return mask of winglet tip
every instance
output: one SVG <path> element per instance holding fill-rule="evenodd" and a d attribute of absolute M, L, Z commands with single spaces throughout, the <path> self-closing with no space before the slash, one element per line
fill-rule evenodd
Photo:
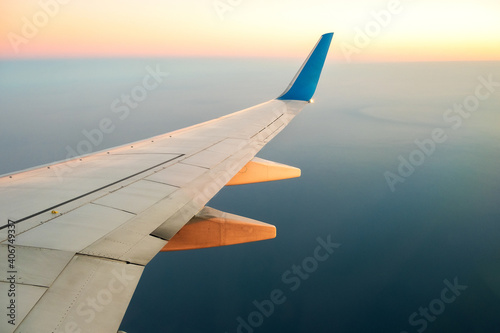
<path fill-rule="evenodd" d="M 310 101 L 314 94 L 331 42 L 334 32 L 323 34 L 294 78 L 287 88 L 277 99 L 280 100 L 297 100 Z"/>

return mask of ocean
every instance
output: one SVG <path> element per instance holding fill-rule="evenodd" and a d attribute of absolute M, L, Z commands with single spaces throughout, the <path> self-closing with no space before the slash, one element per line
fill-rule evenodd
<path fill-rule="evenodd" d="M 327 62 L 314 98 L 283 132 L 267 145 L 257 156 L 301 168 L 302 176 L 297 179 L 224 188 L 210 203 L 210 207 L 274 224 L 277 228 L 277 239 L 226 247 L 158 254 L 146 268 L 120 328 L 127 332 L 379 332 L 409 333 L 416 332 L 494 332 L 500 327 L 500 169 L 500 62 L 453 62 L 352 64 Z M 73 59 L 0 61 L 0 175 L 150 137 L 237 111 L 276 97 L 286 88 L 302 61 L 295 59 Z M 93 141 L 86 136 L 100 126 L 101 119 L 108 119 L 114 128 Z M 139 89 L 148 73 L 157 73 L 157 81 L 149 81 L 148 89 Z M 127 104 L 123 97 L 134 93 L 138 98 Z"/>

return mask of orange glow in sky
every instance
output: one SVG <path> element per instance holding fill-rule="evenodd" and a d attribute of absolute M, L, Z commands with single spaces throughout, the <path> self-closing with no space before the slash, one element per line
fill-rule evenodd
<path fill-rule="evenodd" d="M 488 0 L 467 0 L 459 2 L 446 0 L 423 1 L 395 0 L 360 0 L 353 3 L 325 1 L 248 1 L 209 0 L 189 1 L 152 0 L 134 1 L 112 0 L 102 1 L 92 0 L 2 0 L 0 6 L 2 17 L 0 25 L 0 58 L 81 57 L 220 56 L 229 57 L 304 57 L 304 50 L 309 50 L 322 33 L 335 32 L 331 59 L 353 62 L 392 61 L 447 61 L 470 60 L 500 60 L 500 2 Z"/>

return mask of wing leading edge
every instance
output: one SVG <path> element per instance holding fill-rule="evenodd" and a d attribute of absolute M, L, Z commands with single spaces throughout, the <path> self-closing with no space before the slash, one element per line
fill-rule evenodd
<path fill-rule="evenodd" d="M 15 249 L 17 255 L 15 279 L 5 273 L 0 276 L 0 294 L 6 295 L 14 282 L 17 291 L 15 301 L 18 306 L 14 322 L 0 321 L 0 332 L 116 332 L 145 266 L 160 250 L 166 250 L 171 239 L 176 249 L 196 248 L 197 241 L 187 236 L 217 226 L 221 233 L 211 235 L 210 246 L 225 245 L 274 237 L 274 227 L 260 222 L 206 208 L 209 200 L 226 185 L 275 180 L 300 176 L 300 170 L 255 158 L 256 154 L 298 114 L 314 94 L 333 34 L 325 34 L 320 39 L 284 93 L 276 99 L 220 118 L 142 141 L 75 159 L 0 177 L 0 217 L 4 223 L 0 230 L 0 254 L 5 258 L 11 252 L 9 230 L 15 229 Z M 0 271 L 14 271 L 2 259 Z M 182 243 L 182 239 L 188 239 L 189 244 Z"/>

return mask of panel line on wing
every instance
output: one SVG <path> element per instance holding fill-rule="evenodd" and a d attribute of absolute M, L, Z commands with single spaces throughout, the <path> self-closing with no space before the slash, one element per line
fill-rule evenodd
<path fill-rule="evenodd" d="M 94 202 L 91 202 L 90 204 L 99 206 L 116 210 L 124 212 L 129 214 L 136 215 L 138 214 L 121 208 L 119 208 L 108 205 L 98 203 Z"/>
<path fill-rule="evenodd" d="M 134 155 L 172 155 L 172 153 L 155 153 L 147 152 L 143 153 L 139 152 L 132 152 L 128 153 L 111 153 L 110 155 L 116 156 L 120 156 L 127 155 L 125 156 Z"/>
<path fill-rule="evenodd" d="M 144 178 L 143 180 L 146 181 L 155 183 L 164 185 L 168 185 L 173 187 L 180 188 L 180 186 L 175 186 L 177 185 L 170 184 L 163 182 L 151 179 Z"/>
<path fill-rule="evenodd" d="M 252 139 L 261 133 L 266 130 L 271 126 L 277 121 L 281 119 L 284 115 L 285 114 L 280 114 L 280 115 L 265 127 L 263 128 L 258 132 L 252 136 L 251 135 L 251 139 Z M 274 130 L 271 134 L 275 132 L 277 130 Z M 284 125 L 282 124 L 280 127 L 281 127 Z"/>

